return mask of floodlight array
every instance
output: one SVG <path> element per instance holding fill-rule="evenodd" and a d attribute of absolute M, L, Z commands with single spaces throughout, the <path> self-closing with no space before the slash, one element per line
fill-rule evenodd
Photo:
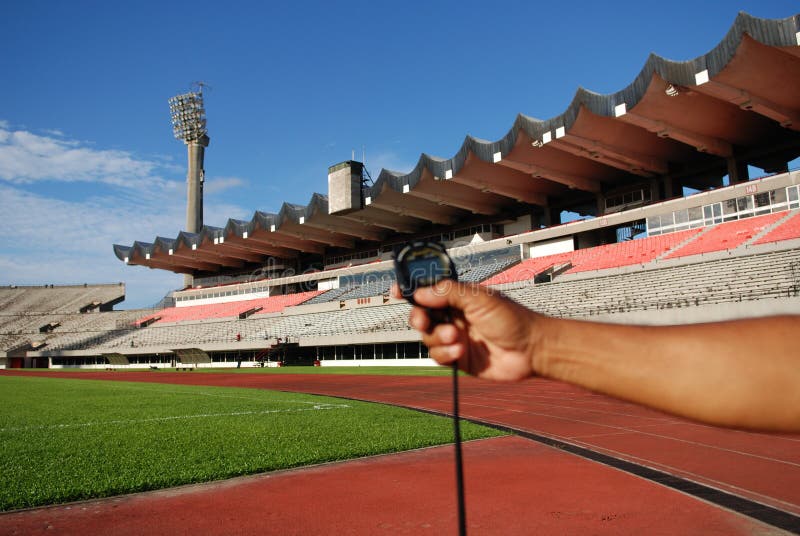
<path fill-rule="evenodd" d="M 174 135 L 176 139 L 187 141 L 192 141 L 200 139 L 207 132 L 206 125 L 206 121 L 202 93 L 196 92 L 191 92 L 170 98 L 169 103 Z"/>

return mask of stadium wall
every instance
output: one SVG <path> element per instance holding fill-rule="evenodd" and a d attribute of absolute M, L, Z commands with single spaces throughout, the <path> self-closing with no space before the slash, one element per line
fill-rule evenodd
<path fill-rule="evenodd" d="M 345 360 L 324 360 L 320 361 L 320 366 L 325 367 L 346 367 L 350 366 L 367 367 L 373 366 L 388 367 L 436 367 L 440 366 L 432 359 L 428 358 L 422 358 L 418 359 L 383 359 Z"/>

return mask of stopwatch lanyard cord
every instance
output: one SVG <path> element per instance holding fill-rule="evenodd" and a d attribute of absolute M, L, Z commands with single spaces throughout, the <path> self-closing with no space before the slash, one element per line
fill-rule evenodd
<path fill-rule="evenodd" d="M 460 428 L 459 405 L 458 374 L 458 367 L 457 363 L 453 363 L 452 368 L 453 392 L 453 419 L 455 446 L 456 480 L 457 491 L 459 536 L 466 536 L 466 513 L 464 493 L 462 450 Z"/>

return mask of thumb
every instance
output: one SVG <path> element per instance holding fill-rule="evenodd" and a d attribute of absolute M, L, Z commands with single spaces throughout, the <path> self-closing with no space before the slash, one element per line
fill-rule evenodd
<path fill-rule="evenodd" d="M 432 286 L 418 289 L 413 296 L 415 301 L 419 306 L 435 309 L 439 309 L 448 307 L 465 311 L 469 309 L 486 305 L 486 301 L 490 299 L 491 292 L 486 287 L 449 280 L 443 280 Z"/>

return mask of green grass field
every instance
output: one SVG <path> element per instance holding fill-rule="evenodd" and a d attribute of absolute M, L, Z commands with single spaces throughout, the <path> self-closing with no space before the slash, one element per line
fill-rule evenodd
<path fill-rule="evenodd" d="M 452 442 L 452 425 L 449 419 L 392 407 L 323 397 L 262 390 L 8 376 L 0 378 L 0 511 L 160 488 L 447 443 Z M 494 430 L 462 422 L 464 440 L 500 435 Z"/>

